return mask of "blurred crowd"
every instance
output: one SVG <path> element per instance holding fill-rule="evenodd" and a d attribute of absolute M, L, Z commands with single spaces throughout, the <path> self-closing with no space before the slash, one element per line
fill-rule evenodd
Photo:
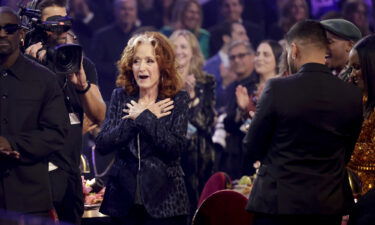
<path fill-rule="evenodd" d="M 176 29 L 186 29 L 195 34 L 199 42 L 200 48 L 206 60 L 211 58 L 221 52 L 224 43 L 229 41 L 223 38 L 227 32 L 227 22 L 236 22 L 240 23 L 233 31 L 234 38 L 248 39 L 254 50 L 262 40 L 269 39 L 278 41 L 282 40 L 284 35 L 295 22 L 308 18 L 317 19 L 344 18 L 352 22 L 359 27 L 364 36 L 373 31 L 373 1 L 369 0 L 360 1 L 342 0 L 319 1 L 315 0 L 202 0 L 137 0 L 122 1 L 112 0 L 101 1 L 97 0 L 70 0 L 69 5 L 69 14 L 74 20 L 73 29 L 78 41 L 83 47 L 86 54 L 96 65 L 99 75 L 100 86 L 104 99 L 108 101 L 115 82 L 116 72 L 115 64 L 132 33 L 141 30 L 150 30 L 159 31 L 168 36 Z M 8 5 L 17 10 L 17 4 L 22 1 L 1 0 L 1 5 Z M 229 60 L 225 59 L 223 71 L 228 67 Z M 224 83 L 229 83 L 231 79 L 225 76 Z M 220 98 L 216 104 L 220 104 Z"/>

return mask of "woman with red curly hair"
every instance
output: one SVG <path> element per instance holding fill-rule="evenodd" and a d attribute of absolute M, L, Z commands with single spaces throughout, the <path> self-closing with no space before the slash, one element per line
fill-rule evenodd
<path fill-rule="evenodd" d="M 176 69 L 175 57 L 173 49 L 167 38 L 162 34 L 155 32 L 147 32 L 133 36 L 130 40 L 118 63 L 119 74 L 116 82 L 118 87 L 113 91 L 110 104 L 104 125 L 96 140 L 96 146 L 98 151 L 105 154 L 113 151 L 117 153 L 115 162 L 110 171 L 103 202 L 100 211 L 112 217 L 114 224 L 186 224 L 189 205 L 182 170 L 180 164 L 180 154 L 186 143 L 185 137 L 187 129 L 189 95 L 185 91 L 180 91 L 182 87 L 181 79 Z"/>

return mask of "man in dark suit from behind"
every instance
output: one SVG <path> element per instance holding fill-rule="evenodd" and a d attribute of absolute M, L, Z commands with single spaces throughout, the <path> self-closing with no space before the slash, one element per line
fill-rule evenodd
<path fill-rule="evenodd" d="M 328 42 L 323 29 L 317 21 L 305 20 L 294 25 L 286 35 L 288 63 L 293 75 L 285 78 L 277 78 L 269 81 L 257 106 L 257 111 L 244 141 L 247 151 L 247 158 L 258 159 L 261 163 L 246 209 L 255 213 L 255 224 L 276 224 L 281 225 L 302 224 L 337 225 L 341 224 L 342 215 L 348 214 L 349 209 L 353 203 L 353 199 L 346 171 L 346 165 L 349 160 L 361 128 L 362 118 L 362 97 L 360 91 L 352 85 L 344 82 L 332 75 L 329 68 L 324 65 Z"/>

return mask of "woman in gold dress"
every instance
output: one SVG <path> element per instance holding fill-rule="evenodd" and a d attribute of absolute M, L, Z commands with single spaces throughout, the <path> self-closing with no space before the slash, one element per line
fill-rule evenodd
<path fill-rule="evenodd" d="M 352 157 L 348 166 L 352 170 L 358 175 L 362 183 L 362 188 L 361 195 L 365 194 L 370 189 L 375 187 L 375 109 L 375 35 L 371 35 L 364 38 L 355 45 L 351 51 L 349 57 L 349 67 L 351 70 L 351 81 L 363 90 L 364 116 L 364 120 L 361 132 L 356 144 Z"/>

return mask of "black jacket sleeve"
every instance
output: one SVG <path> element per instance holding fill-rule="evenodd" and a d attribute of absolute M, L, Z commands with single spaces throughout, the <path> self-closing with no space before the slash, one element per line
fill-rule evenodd
<path fill-rule="evenodd" d="M 275 105 L 272 86 L 272 82 L 269 81 L 264 89 L 261 97 L 257 106 L 255 117 L 252 121 L 248 132 L 243 140 L 244 147 L 245 153 L 245 162 L 252 161 L 249 159 L 256 160 L 262 160 L 267 153 L 268 145 L 271 141 L 272 136 L 274 127 L 275 118 L 276 114 L 274 109 Z"/>
<path fill-rule="evenodd" d="M 109 153 L 115 150 L 119 146 L 123 145 L 137 134 L 137 129 L 133 120 L 129 119 L 122 119 L 122 117 L 126 115 L 122 112 L 125 101 L 124 93 L 124 90 L 119 88 L 113 91 L 110 103 L 104 123 L 102 129 L 98 135 L 96 139 L 96 148 L 100 153 L 105 154 Z"/>

